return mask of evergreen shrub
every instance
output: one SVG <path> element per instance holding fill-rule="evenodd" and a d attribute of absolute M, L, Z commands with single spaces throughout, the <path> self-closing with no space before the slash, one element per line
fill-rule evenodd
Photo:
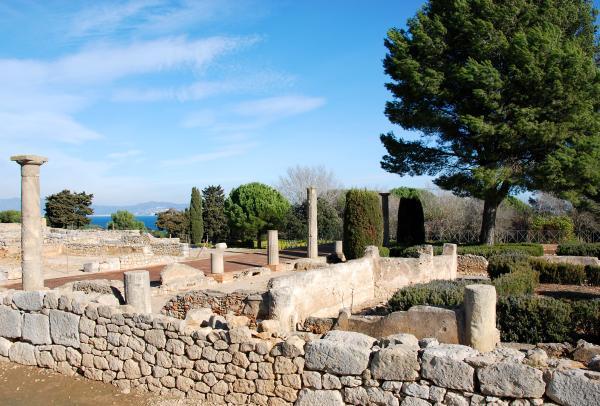
<path fill-rule="evenodd" d="M 383 222 L 382 213 L 379 200 L 379 195 L 375 192 L 365 190 L 351 189 L 346 193 L 346 203 L 344 215 L 343 238 L 343 245 L 344 253 L 347 259 L 355 259 L 363 256 L 365 248 L 370 245 L 379 246 L 383 246 Z"/>
<path fill-rule="evenodd" d="M 423 244 L 425 241 L 424 214 L 422 205 L 420 199 L 416 196 L 410 197 L 401 197 L 398 210 L 398 220 L 396 242 L 400 245 L 408 246 L 418 244 Z"/>
<path fill-rule="evenodd" d="M 566 256 L 589 256 L 593 257 L 600 258 L 600 243 L 576 243 L 572 242 L 568 243 L 559 244 L 557 250 L 557 255 Z"/>
<path fill-rule="evenodd" d="M 600 286 L 600 266 L 593 266 L 589 265 L 585 267 L 586 278 L 589 285 L 596 286 Z"/>
<path fill-rule="evenodd" d="M 540 259 L 535 259 L 531 258 L 530 262 L 532 269 L 536 270 L 540 275 L 540 282 L 545 283 L 559 284 L 582 285 L 586 284 L 586 274 L 585 267 L 581 265 L 561 263 L 553 263 Z"/>

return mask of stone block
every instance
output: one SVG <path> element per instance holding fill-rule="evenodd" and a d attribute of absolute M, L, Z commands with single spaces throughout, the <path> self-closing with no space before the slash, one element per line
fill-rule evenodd
<path fill-rule="evenodd" d="M 87 273 L 96 273 L 100 271 L 100 263 L 98 262 L 91 262 L 89 263 L 85 263 L 83 266 L 83 271 Z"/>
<path fill-rule="evenodd" d="M 32 314 L 26 313 L 23 317 L 22 335 L 23 339 L 37 345 L 50 344 L 52 343 L 50 335 L 49 317 L 43 314 Z"/>
<path fill-rule="evenodd" d="M 14 293 L 13 298 L 13 302 L 19 309 L 29 311 L 40 311 L 43 306 L 44 292 L 36 291 L 19 291 Z"/>
<path fill-rule="evenodd" d="M 542 397 L 545 391 L 545 384 L 542 378 L 542 372 L 539 370 L 526 365 L 509 362 L 502 362 L 478 369 L 477 375 L 480 382 L 481 394 L 503 397 L 522 398 L 537 398 Z"/>
<path fill-rule="evenodd" d="M 320 390 L 302 389 L 299 393 L 296 401 L 294 406 L 313 406 L 317 405 L 322 406 L 344 406 L 344 402 L 341 395 L 339 391 L 329 390 Z"/>
<path fill-rule="evenodd" d="M 589 363 L 590 360 L 595 356 L 600 355 L 600 345 L 595 345 L 587 342 L 583 340 L 581 340 L 577 343 L 577 347 L 573 353 L 573 358 L 575 361 L 579 361 L 585 364 Z"/>
<path fill-rule="evenodd" d="M 377 339 L 362 333 L 347 331 L 333 330 L 326 333 L 323 339 L 347 344 L 363 348 L 370 349 L 377 341 Z"/>
<path fill-rule="evenodd" d="M 175 263 L 167 266 L 161 273 L 161 288 L 169 290 L 189 289 L 216 283 L 213 279 L 205 276 L 203 271 L 181 263 Z"/>
<path fill-rule="evenodd" d="M 36 356 L 36 351 L 34 346 L 30 344 L 21 342 L 16 342 L 10 347 L 9 354 L 9 359 L 14 362 L 24 365 L 28 365 L 33 366 L 37 365 Z"/>
<path fill-rule="evenodd" d="M 79 325 L 80 316 L 74 314 L 56 310 L 50 310 L 49 316 L 50 322 L 50 332 L 52 340 L 55 344 L 59 344 L 76 348 L 80 348 Z"/>
<path fill-rule="evenodd" d="M 374 379 L 396 381 L 411 381 L 416 379 L 420 376 L 418 372 L 420 368 L 417 355 L 417 348 L 413 346 L 399 344 L 392 347 L 382 349 L 374 354 L 371 364 L 371 374 Z"/>
<path fill-rule="evenodd" d="M 306 344 L 305 349 L 305 367 L 310 370 L 314 370 L 328 372 L 341 375 L 360 375 L 368 366 L 370 356 L 371 352 L 369 348 L 361 347 L 342 342 L 327 340 L 316 340 Z"/>
<path fill-rule="evenodd" d="M 210 319 L 214 314 L 211 308 L 198 308 L 196 309 L 190 309 L 186 314 L 185 319 L 189 326 L 190 325 L 199 326 L 204 327 L 209 325 Z"/>
<path fill-rule="evenodd" d="M 564 406 L 595 406 L 600 405 L 600 374 L 592 372 L 586 372 L 582 370 L 555 370 L 548 384 L 546 390 L 546 395 L 551 399 Z M 594 378 L 590 380 L 590 376 Z"/>
<path fill-rule="evenodd" d="M 5 338 L 1 337 L 0 338 L 0 355 L 4 357 L 8 357 L 10 349 L 13 343 Z"/>
<path fill-rule="evenodd" d="M 12 309 L 6 306 L 0 306 L 0 336 L 8 338 L 17 338 L 21 337 L 22 327 L 22 317 L 21 313 L 17 310 Z"/>
<path fill-rule="evenodd" d="M 424 350 L 421 364 L 423 377 L 430 380 L 438 386 L 453 389 L 469 391 L 474 391 L 474 368 L 462 361 L 468 357 L 475 356 L 479 353 L 469 347 L 458 345 L 439 345 Z"/>

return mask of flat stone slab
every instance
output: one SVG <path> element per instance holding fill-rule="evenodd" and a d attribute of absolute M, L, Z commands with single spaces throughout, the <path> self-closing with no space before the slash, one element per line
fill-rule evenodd
<path fill-rule="evenodd" d="M 374 379 L 396 381 L 411 381 L 416 379 L 420 376 L 418 372 L 420 368 L 417 355 L 417 347 L 402 344 L 382 349 L 374 354 L 371 364 L 371 374 Z"/>
<path fill-rule="evenodd" d="M 13 302 L 19 309 L 29 311 L 41 311 L 43 304 L 44 293 L 39 291 L 20 291 L 13 294 Z"/>
<path fill-rule="evenodd" d="M 50 322 L 50 330 L 52 341 L 57 344 L 78 348 L 80 347 L 79 328 L 79 323 L 80 317 L 74 314 L 56 310 L 50 310 L 49 316 Z"/>
<path fill-rule="evenodd" d="M 6 306 L 0 306 L 0 336 L 8 338 L 17 338 L 21 337 L 22 329 L 22 317 L 21 313 L 17 310 L 12 309 Z"/>
<path fill-rule="evenodd" d="M 43 314 L 24 314 L 22 332 L 23 339 L 37 345 L 51 344 L 49 317 Z"/>
<path fill-rule="evenodd" d="M 539 398 L 543 396 L 545 391 L 545 384 L 542 377 L 542 371 L 523 364 L 518 364 L 511 362 L 502 362 L 479 369 L 477 375 L 480 382 L 481 392 L 486 395 L 517 398 Z"/>
<path fill-rule="evenodd" d="M 555 370 L 548 384 L 546 394 L 549 398 L 564 406 L 596 406 L 600 405 L 600 374 L 581 370 Z M 588 374 L 592 375 L 597 379 L 589 379 Z"/>
<path fill-rule="evenodd" d="M 363 371 L 367 369 L 371 352 L 370 349 L 336 341 L 326 340 L 318 340 L 307 343 L 305 347 L 305 360 L 307 369 L 328 372 L 341 375 L 360 375 Z"/>

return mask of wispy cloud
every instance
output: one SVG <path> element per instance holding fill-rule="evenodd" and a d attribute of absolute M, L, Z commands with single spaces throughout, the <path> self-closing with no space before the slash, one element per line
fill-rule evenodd
<path fill-rule="evenodd" d="M 313 110 L 324 105 L 325 99 L 317 97 L 312 97 L 292 95 L 280 96 L 260 99 L 243 102 L 234 107 L 233 111 L 241 116 L 252 117 L 258 117 L 262 119 L 271 119 L 300 114 Z"/>
<path fill-rule="evenodd" d="M 257 145 L 254 143 L 248 143 L 244 144 L 236 144 L 228 145 L 210 152 L 184 156 L 177 158 L 160 161 L 160 165 L 169 167 L 178 166 L 184 166 L 193 165 L 198 163 L 228 158 L 245 154 Z"/>
<path fill-rule="evenodd" d="M 131 150 L 120 152 L 116 152 L 108 154 L 107 157 L 110 159 L 118 160 L 140 156 L 142 153 L 142 151 L 137 149 L 133 149 Z"/>

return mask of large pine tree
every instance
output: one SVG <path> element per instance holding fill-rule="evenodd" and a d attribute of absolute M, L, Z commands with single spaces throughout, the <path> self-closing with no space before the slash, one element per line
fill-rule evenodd
<path fill-rule="evenodd" d="M 193 244 L 201 244 L 204 233 L 204 230 L 202 212 L 202 202 L 200 192 L 198 188 L 194 187 L 193 186 L 192 190 L 190 206 L 189 212 L 190 218 L 190 242 Z"/>
<path fill-rule="evenodd" d="M 528 190 L 544 190 L 565 193 L 572 191 L 595 195 L 600 184 L 600 81 L 595 21 L 596 12 L 589 0 L 429 0 L 416 16 L 408 21 L 406 29 L 391 29 L 385 42 L 388 52 L 384 62 L 385 72 L 393 80 L 385 85 L 395 98 L 386 105 L 385 113 L 391 122 L 421 133 L 398 137 L 391 133 L 382 135 L 381 139 L 388 153 L 382 160 L 384 170 L 402 175 L 437 175 L 434 183 L 461 196 L 472 196 L 485 201 L 480 237 L 480 243 L 493 244 L 496 213 L 499 204 L 510 194 Z"/>

